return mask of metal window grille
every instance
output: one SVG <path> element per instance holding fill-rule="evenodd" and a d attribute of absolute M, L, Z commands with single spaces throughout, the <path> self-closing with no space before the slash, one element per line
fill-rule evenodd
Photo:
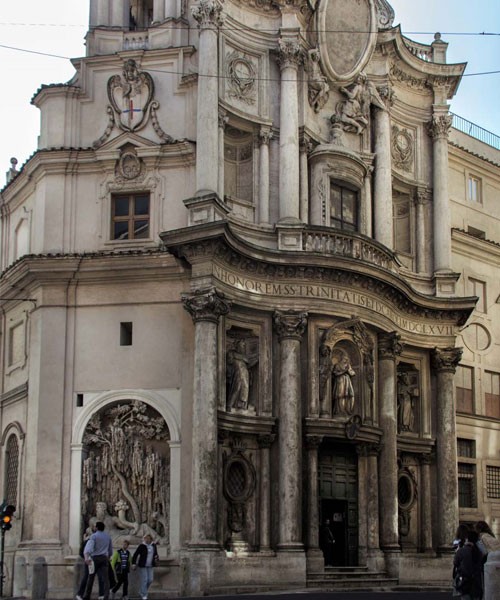
<path fill-rule="evenodd" d="M 490 498 L 500 498 L 500 467 L 491 466 L 487 466 L 486 469 L 487 496 Z"/>
<path fill-rule="evenodd" d="M 8 440 L 6 450 L 6 490 L 5 499 L 8 504 L 16 505 L 17 503 L 18 469 L 19 461 L 19 450 L 17 437 L 15 435 L 11 435 Z"/>

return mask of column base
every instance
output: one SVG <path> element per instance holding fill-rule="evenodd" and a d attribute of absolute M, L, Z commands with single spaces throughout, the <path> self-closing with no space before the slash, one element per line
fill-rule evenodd
<path fill-rule="evenodd" d="M 455 295 L 456 283 L 461 275 L 448 270 L 450 271 L 439 270 L 434 273 L 435 296 L 440 297 L 450 297 Z"/>
<path fill-rule="evenodd" d="M 307 572 L 320 572 L 324 570 L 324 559 L 323 552 L 318 548 L 309 548 L 306 552 L 306 556 Z"/>
<path fill-rule="evenodd" d="M 437 548 L 437 552 L 439 556 L 446 555 L 451 555 L 455 553 L 455 548 L 451 545 L 442 545 Z"/>
<path fill-rule="evenodd" d="M 204 541 L 195 542 L 193 541 L 188 543 L 188 552 L 200 552 L 204 551 L 213 552 L 218 552 L 222 551 L 222 547 L 219 543 L 215 541 L 206 540 Z"/>
<path fill-rule="evenodd" d="M 188 225 L 190 226 L 224 220 L 230 211 L 226 205 L 215 192 L 200 192 L 194 197 L 186 199 L 183 201 L 188 211 Z"/>
<path fill-rule="evenodd" d="M 287 542 L 289 543 L 278 544 L 277 548 L 278 552 L 304 552 L 304 545 L 303 543 L 295 542 Z"/>

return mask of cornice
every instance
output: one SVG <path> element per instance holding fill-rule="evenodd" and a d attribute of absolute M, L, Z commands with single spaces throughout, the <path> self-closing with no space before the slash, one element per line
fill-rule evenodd
<path fill-rule="evenodd" d="M 66 287 L 68 283 L 117 283 L 158 280 L 163 281 L 173 278 L 178 280 L 185 275 L 185 269 L 162 249 L 157 248 L 149 250 L 109 251 L 75 254 L 49 254 L 27 255 L 20 258 L 0 274 L 0 296 L 5 300 L 19 296 L 19 290 L 34 290 L 41 286 L 53 285 Z M 23 296 L 29 295 L 24 291 Z"/>
<path fill-rule="evenodd" d="M 186 260 L 190 265 L 215 261 L 248 276 L 256 276 L 274 282 L 295 280 L 299 282 L 322 284 L 342 284 L 360 292 L 371 293 L 386 300 L 406 314 L 437 321 L 444 320 L 452 321 L 457 325 L 463 325 L 471 314 L 475 304 L 475 298 L 443 298 L 428 296 L 416 291 L 396 273 L 366 262 L 362 260 L 302 251 L 280 251 L 266 247 L 257 247 L 236 234 L 230 223 L 225 221 L 218 222 L 180 229 L 160 234 L 167 250 L 178 258 Z"/>
<path fill-rule="evenodd" d="M 500 267 L 500 242 L 496 242 L 492 240 L 483 240 L 469 234 L 465 231 L 457 228 L 452 228 L 452 233 L 453 251 L 458 252 L 464 256 L 487 263 L 493 261 Z"/>
<path fill-rule="evenodd" d="M 455 148 L 465 153 L 469 156 L 475 157 L 479 161 L 484 162 L 495 167 L 500 167 L 500 151 L 499 154 L 499 162 L 490 159 L 485 156 L 472 151 L 464 146 L 457 143 L 451 140 L 447 140 L 450 147 Z M 494 174 L 498 174 L 498 171 L 493 171 Z"/>

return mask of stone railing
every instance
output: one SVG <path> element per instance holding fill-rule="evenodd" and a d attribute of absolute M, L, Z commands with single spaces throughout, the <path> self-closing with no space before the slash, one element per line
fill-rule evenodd
<path fill-rule="evenodd" d="M 403 37 L 404 42 L 409 51 L 418 58 L 427 62 L 433 62 L 433 48 L 429 45 L 421 44 L 410 39 L 405 37 Z"/>
<path fill-rule="evenodd" d="M 149 40 L 148 33 L 144 32 L 134 31 L 135 32 L 125 33 L 123 37 L 123 50 L 145 50 L 149 49 Z"/>
<path fill-rule="evenodd" d="M 314 252 L 336 256 L 355 259 L 393 271 L 397 271 L 399 264 L 395 256 L 392 252 L 373 240 L 345 232 L 333 231 L 318 231 L 307 229 L 303 232 L 302 247 L 306 252 Z"/>

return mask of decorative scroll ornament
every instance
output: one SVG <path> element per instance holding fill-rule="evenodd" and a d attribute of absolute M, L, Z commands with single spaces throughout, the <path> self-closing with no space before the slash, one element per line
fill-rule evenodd
<path fill-rule="evenodd" d="M 378 25 L 379 29 L 387 29 L 391 28 L 394 20 L 395 14 L 393 9 L 386 0 L 375 0 L 376 9 L 377 11 Z"/>
<path fill-rule="evenodd" d="M 255 86 L 256 76 L 254 67 L 251 61 L 235 52 L 227 57 L 227 75 L 230 87 L 229 96 L 248 104 L 255 104 Z"/>
<path fill-rule="evenodd" d="M 193 17 L 198 23 L 200 28 L 219 27 L 223 25 L 222 8 L 222 3 L 218 0 L 200 0 L 198 4 L 192 7 L 191 12 Z"/>
<path fill-rule="evenodd" d="M 214 288 L 204 291 L 203 290 L 196 292 L 193 296 L 183 295 L 181 298 L 185 308 L 191 315 L 194 322 L 201 321 L 211 321 L 217 323 L 220 317 L 228 313 L 230 309 L 231 303 L 226 300 L 224 296 Z"/>
<path fill-rule="evenodd" d="M 135 153 L 129 150 L 130 151 L 123 152 L 118 162 L 117 169 L 117 173 L 118 177 L 127 180 L 132 180 L 137 178 L 140 176 L 143 169 L 143 164 L 141 159 L 139 159 Z"/>
<path fill-rule="evenodd" d="M 409 172 L 412 168 L 414 153 L 414 141 L 410 132 L 406 129 L 394 125 L 392 129 L 392 152 L 391 152 L 395 167 Z"/>
<path fill-rule="evenodd" d="M 145 72 L 139 72 L 135 60 L 129 59 L 125 63 L 122 75 L 115 75 L 109 78 L 107 86 L 108 90 L 108 97 L 116 116 L 117 121 L 121 129 L 128 131 L 134 131 L 139 130 L 146 125 L 151 107 L 151 103 L 154 92 L 154 84 L 151 75 Z"/>
<path fill-rule="evenodd" d="M 303 62 L 303 55 L 302 50 L 298 42 L 291 40 L 286 40 L 280 39 L 278 43 L 279 44 L 279 48 L 277 56 L 277 61 L 281 69 L 289 67 L 299 67 Z"/>
<path fill-rule="evenodd" d="M 435 116 L 432 119 L 427 125 L 429 135 L 435 139 L 447 139 L 452 124 L 453 116 L 448 114 L 447 115 Z"/>
<path fill-rule="evenodd" d="M 302 313 L 297 313 L 293 311 L 284 312 L 276 311 L 274 314 L 274 323 L 280 339 L 291 338 L 300 339 L 304 333 L 307 323 L 308 314 L 304 312 Z"/>
<path fill-rule="evenodd" d="M 394 333 L 381 334 L 379 335 L 378 346 L 378 355 L 380 359 L 390 359 L 395 360 L 396 356 L 402 353 L 404 345 L 400 342 L 401 336 L 393 332 Z"/>
<path fill-rule="evenodd" d="M 462 357 L 463 349 L 461 348 L 447 347 L 449 348 L 435 348 L 432 354 L 432 365 L 434 369 L 439 372 L 446 372 L 455 373 L 457 367 Z"/>

